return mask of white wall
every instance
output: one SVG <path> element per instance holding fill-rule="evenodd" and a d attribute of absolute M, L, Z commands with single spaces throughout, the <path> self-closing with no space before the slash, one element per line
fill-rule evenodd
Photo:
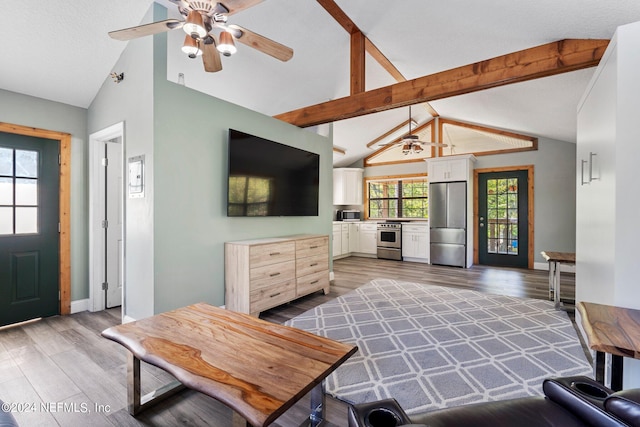
<path fill-rule="evenodd" d="M 576 288 L 576 301 L 585 301 L 636 309 L 640 309 L 640 288 L 637 281 L 640 276 L 640 264 L 637 259 L 637 245 L 640 240 L 640 226 L 638 220 L 640 209 L 640 192 L 637 185 L 638 163 L 640 156 L 640 145 L 638 141 L 638 120 L 637 115 L 640 110 L 640 82 L 637 77 L 640 64 L 640 22 L 619 27 L 608 47 L 578 109 L 577 203 Z M 625 357 L 625 370 L 623 387 L 640 387 L 640 361 Z M 591 152 L 596 154 L 594 172 L 597 179 L 586 185 L 580 185 L 580 167 L 582 160 L 589 160 Z"/>
<path fill-rule="evenodd" d="M 133 199 L 125 198 L 125 261 L 123 314 L 133 318 L 142 318 L 154 314 L 153 297 L 153 258 L 154 224 L 153 206 L 154 196 L 153 179 L 154 169 L 153 74 L 153 37 L 143 37 L 129 41 L 125 50 L 113 68 L 118 73 L 124 72 L 125 77 L 123 81 L 117 84 L 108 76 L 89 108 L 88 121 L 89 133 L 93 133 L 120 122 L 124 122 L 124 146 L 125 158 L 145 154 L 146 181 L 144 198 Z M 157 6 L 152 6 L 142 22 L 150 22 L 161 19 L 155 16 Z"/>

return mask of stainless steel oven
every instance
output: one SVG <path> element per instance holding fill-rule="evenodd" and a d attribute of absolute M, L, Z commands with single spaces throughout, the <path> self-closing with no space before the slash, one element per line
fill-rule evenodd
<path fill-rule="evenodd" d="M 394 222 L 387 222 L 385 223 L 378 223 L 377 228 L 377 257 L 385 259 L 402 260 L 401 249 L 401 224 Z"/>

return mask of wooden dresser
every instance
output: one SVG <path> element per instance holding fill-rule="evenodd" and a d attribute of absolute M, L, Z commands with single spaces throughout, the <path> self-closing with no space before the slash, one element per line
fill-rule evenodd
<path fill-rule="evenodd" d="M 305 295 L 321 290 L 327 295 L 329 291 L 329 237 L 325 235 L 306 235 L 300 235 L 230 242 L 225 243 L 225 305 L 227 309 L 257 316 L 263 311 L 288 302 Z"/>

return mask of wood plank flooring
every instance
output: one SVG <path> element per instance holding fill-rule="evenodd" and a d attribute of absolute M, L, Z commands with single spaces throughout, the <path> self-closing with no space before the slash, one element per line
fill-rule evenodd
<path fill-rule="evenodd" d="M 230 410 L 212 398 L 187 390 L 144 412 L 137 418 L 130 417 L 126 409 L 126 351 L 123 347 L 100 336 L 101 331 L 120 322 L 121 311 L 117 308 L 95 313 L 84 312 L 66 316 L 57 316 L 15 327 L 0 330 L 0 399 L 23 410 L 13 414 L 22 426 L 162 426 L 177 425 L 230 427 L 232 414 Z M 335 278 L 328 296 L 319 292 L 263 313 L 260 317 L 279 324 L 334 297 L 347 293 L 374 278 L 388 278 L 464 288 L 515 296 L 546 299 L 548 295 L 548 273 L 544 271 L 509 269 L 475 266 L 469 269 L 463 269 L 367 258 L 351 257 L 334 261 Z M 168 382 L 173 379 L 162 370 L 143 363 L 142 378 L 143 394 Z M 281 427 L 298 426 L 308 414 L 308 399 L 305 398 L 272 425 Z M 329 426 L 347 427 L 347 405 L 328 397 L 327 406 Z M 562 273 L 562 298 L 569 300 L 574 299 L 574 275 Z"/>

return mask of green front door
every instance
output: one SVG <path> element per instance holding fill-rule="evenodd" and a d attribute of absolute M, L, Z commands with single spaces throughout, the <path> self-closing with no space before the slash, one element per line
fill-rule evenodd
<path fill-rule="evenodd" d="M 480 173 L 478 177 L 478 255 L 480 264 L 489 265 L 528 268 L 528 233 L 528 170 L 515 170 L 502 172 Z"/>
<path fill-rule="evenodd" d="M 31 319 L 59 314 L 59 146 L 58 141 L 21 135 L 0 132 L 0 326 Z"/>

